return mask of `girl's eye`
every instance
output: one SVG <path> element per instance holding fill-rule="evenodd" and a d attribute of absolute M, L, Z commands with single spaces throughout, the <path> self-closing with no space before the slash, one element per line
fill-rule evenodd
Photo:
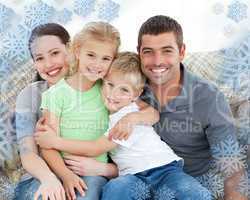
<path fill-rule="evenodd" d="M 103 58 L 103 60 L 107 61 L 111 61 L 111 58 L 105 57 L 107 58 Z"/>

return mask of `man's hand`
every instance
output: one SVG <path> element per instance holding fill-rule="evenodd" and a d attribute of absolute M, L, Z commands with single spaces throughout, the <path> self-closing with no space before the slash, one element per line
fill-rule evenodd
<path fill-rule="evenodd" d="M 56 145 L 60 139 L 60 137 L 58 137 L 53 129 L 47 125 L 42 125 L 40 128 L 42 127 L 42 131 L 39 131 L 34 134 L 34 139 L 37 145 L 38 145 L 42 148 L 47 149 L 51 149 L 55 148 Z"/>
<path fill-rule="evenodd" d="M 133 130 L 134 124 L 135 126 L 134 121 L 135 121 L 133 117 L 135 115 L 132 113 L 130 113 L 126 115 L 116 123 L 116 124 L 109 132 L 109 140 L 115 139 L 122 140 L 127 140 L 131 134 Z"/>
<path fill-rule="evenodd" d="M 51 177 L 46 177 L 41 183 L 41 184 L 38 189 L 34 195 L 34 200 L 38 200 L 39 198 L 39 196 L 41 196 L 43 200 L 66 200 L 65 193 L 64 189 L 60 181 L 54 176 L 49 176 Z"/>
<path fill-rule="evenodd" d="M 85 194 L 85 192 L 84 191 L 88 189 L 86 184 L 85 183 L 79 176 L 75 174 L 71 171 L 69 171 L 69 173 L 64 175 L 63 179 L 62 177 L 63 184 L 64 190 L 65 188 L 66 195 L 68 200 L 74 200 L 76 199 L 75 188 L 83 197 Z"/>

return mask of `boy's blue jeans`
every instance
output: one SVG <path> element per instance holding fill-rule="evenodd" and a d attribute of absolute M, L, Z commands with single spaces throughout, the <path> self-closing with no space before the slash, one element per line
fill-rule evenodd
<path fill-rule="evenodd" d="M 172 199 L 183 200 L 211 200 L 212 198 L 210 192 L 205 188 L 194 178 L 190 176 L 183 172 L 183 161 L 175 161 L 169 164 L 132 175 L 127 175 L 118 177 L 109 181 L 103 188 L 102 196 L 101 200 L 168 200 Z"/>
<path fill-rule="evenodd" d="M 79 192 L 77 192 L 77 200 L 99 200 L 102 189 L 103 186 L 107 183 L 107 179 L 101 176 L 86 176 L 82 177 L 84 181 L 88 187 L 88 189 L 85 193 L 85 195 L 84 197 L 80 196 Z M 15 190 L 15 195 L 14 200 L 33 200 L 35 192 L 37 191 L 40 185 L 40 183 L 37 179 L 33 178 L 31 178 L 18 184 Z M 41 196 L 40 195 L 39 200 L 42 200 Z"/>

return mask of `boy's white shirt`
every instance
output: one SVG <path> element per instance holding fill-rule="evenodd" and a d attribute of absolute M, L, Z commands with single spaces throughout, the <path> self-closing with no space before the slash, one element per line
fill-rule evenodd
<path fill-rule="evenodd" d="M 110 155 L 113 161 L 117 164 L 119 171 L 119 175 L 134 174 L 140 172 L 157 167 L 159 167 L 181 159 L 173 151 L 165 142 L 161 140 L 160 136 L 155 132 L 152 126 L 140 125 L 136 125 L 133 130 L 128 140 L 112 140 L 117 144 L 118 144 L 117 148 L 111 151 Z M 124 116 L 129 113 L 140 111 L 136 103 L 132 103 L 124 107 L 115 113 L 109 116 L 110 119 L 109 124 L 109 130 Z M 108 136 L 109 132 L 108 130 L 105 134 L 105 136 Z"/>

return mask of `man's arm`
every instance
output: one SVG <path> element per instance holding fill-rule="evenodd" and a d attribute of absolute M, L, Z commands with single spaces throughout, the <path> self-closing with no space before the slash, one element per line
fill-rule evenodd
<path fill-rule="evenodd" d="M 212 156 L 215 161 L 217 168 L 223 173 L 226 178 L 224 188 L 225 196 L 225 200 L 236 199 L 248 199 L 237 190 L 240 180 L 244 171 L 244 161 L 238 158 L 242 156 L 239 149 L 240 147 L 237 140 L 236 133 L 236 128 L 234 124 L 234 119 L 229 106 L 223 94 L 217 91 L 216 98 L 211 101 L 211 105 L 208 112 L 209 126 L 207 127 L 206 134 L 210 145 Z M 224 148 L 233 148 L 229 151 Z M 233 165 L 234 162 L 237 162 L 237 164 Z M 229 143 L 232 146 L 228 146 Z"/>

